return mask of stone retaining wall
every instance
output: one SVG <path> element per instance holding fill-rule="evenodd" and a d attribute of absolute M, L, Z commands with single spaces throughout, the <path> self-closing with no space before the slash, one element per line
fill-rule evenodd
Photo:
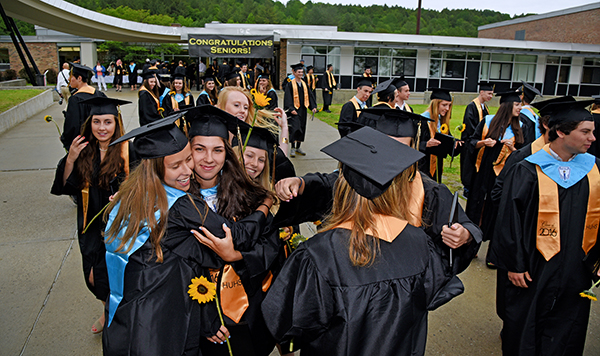
<path fill-rule="evenodd" d="M 38 113 L 47 108 L 53 104 L 53 90 L 47 90 L 42 93 L 0 114 L 0 134 L 8 130 Z"/>

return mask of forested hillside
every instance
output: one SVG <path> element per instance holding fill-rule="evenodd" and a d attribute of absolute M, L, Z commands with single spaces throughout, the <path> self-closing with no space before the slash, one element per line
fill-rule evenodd
<path fill-rule="evenodd" d="M 369 6 L 336 5 L 308 2 L 304 4 L 298 0 L 292 0 L 285 4 L 271 0 L 67 0 L 77 5 L 113 16 L 135 21 L 164 25 L 178 23 L 184 26 L 203 27 L 206 22 L 217 21 L 225 23 L 249 23 L 327 25 L 337 26 L 339 31 L 401 33 L 416 33 L 416 10 L 396 6 L 392 7 L 375 5 Z M 473 37 L 477 37 L 477 27 L 486 24 L 511 19 L 510 15 L 488 10 L 444 10 L 440 11 L 423 9 L 422 13 L 421 26 L 421 35 L 439 35 Z"/>

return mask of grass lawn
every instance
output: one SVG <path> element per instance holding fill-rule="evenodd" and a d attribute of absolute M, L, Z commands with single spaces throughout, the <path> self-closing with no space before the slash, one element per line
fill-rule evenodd
<path fill-rule="evenodd" d="M 31 98 L 42 93 L 45 90 L 35 89 L 20 89 L 16 90 L 0 90 L 0 112 L 3 112 Z"/>
<path fill-rule="evenodd" d="M 462 189 L 462 185 L 460 181 L 460 158 L 458 155 L 451 164 L 451 158 L 446 158 L 444 162 L 443 183 L 447 185 L 449 189 L 453 192 L 457 190 Z M 457 128 L 462 124 L 462 121 L 466 107 L 466 105 L 454 105 L 452 111 L 452 118 L 450 124 L 451 134 L 456 137 L 460 137 L 460 133 Z M 332 113 L 318 112 L 315 117 L 337 129 L 337 125 L 334 124 L 338 121 L 342 105 L 338 104 L 329 106 Z M 428 105 L 411 105 L 411 107 L 415 113 L 422 113 L 427 109 Z M 496 114 L 498 107 L 490 107 L 490 114 Z"/>

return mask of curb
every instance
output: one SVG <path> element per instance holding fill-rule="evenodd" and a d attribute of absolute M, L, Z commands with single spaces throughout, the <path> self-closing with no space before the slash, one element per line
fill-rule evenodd
<path fill-rule="evenodd" d="M 49 89 L 44 91 L 44 92 L 17 105 L 0 114 L 0 134 L 12 128 L 22 122 L 44 110 L 53 104 L 53 91 Z"/>

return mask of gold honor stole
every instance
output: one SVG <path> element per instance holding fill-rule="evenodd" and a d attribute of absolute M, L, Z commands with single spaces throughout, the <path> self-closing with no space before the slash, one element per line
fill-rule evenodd
<path fill-rule="evenodd" d="M 395 217 L 376 214 L 373 217 L 375 221 L 375 225 L 377 228 L 377 235 L 376 237 L 387 242 L 391 243 L 405 228 L 408 222 Z M 334 227 L 335 228 L 341 228 L 349 230 L 353 230 L 353 224 L 349 220 Z M 365 230 L 365 234 L 375 236 L 374 232 L 370 229 Z"/>
<path fill-rule="evenodd" d="M 598 109 L 591 111 L 592 114 L 600 114 L 600 108 L 596 108 Z"/>
<path fill-rule="evenodd" d="M 74 94 L 83 93 L 92 94 L 92 95 L 94 94 L 96 90 L 92 86 L 86 85 L 84 85 L 84 86 L 77 90 Z"/>
<path fill-rule="evenodd" d="M 175 109 L 179 109 L 179 104 L 175 98 L 176 92 L 172 91 L 168 93 L 171 99 L 172 108 Z M 184 98 L 185 105 L 190 105 L 190 95 L 186 95 Z M 211 102 L 212 105 L 212 99 L 210 102 Z M 210 101 L 210 96 L 209 99 Z"/>
<path fill-rule="evenodd" d="M 409 112 L 414 113 L 413 109 L 405 102 L 404 105 L 404 107 L 408 113 Z"/>
<path fill-rule="evenodd" d="M 512 154 L 512 150 L 506 145 L 499 142 L 496 144 L 502 144 L 503 146 L 496 160 L 492 164 L 494 171 L 497 177 L 504 167 L 507 159 Z M 479 151 L 477 156 L 476 165 L 476 172 L 479 172 L 480 167 L 483 155 L 485 148 L 485 144 Z M 482 135 L 482 141 L 486 138 L 489 129 L 486 122 L 483 128 Z M 515 137 L 514 136 L 508 140 L 514 145 Z M 533 150 L 533 144 L 532 147 Z"/>
<path fill-rule="evenodd" d="M 483 113 L 481 105 L 482 104 L 479 99 L 479 96 L 472 101 L 473 102 L 477 105 L 476 106 L 478 113 L 479 117 L 479 121 L 483 120 Z"/>
<path fill-rule="evenodd" d="M 139 88 L 140 94 L 143 91 L 145 91 L 149 93 L 156 103 L 157 107 L 157 111 L 160 107 L 160 103 L 158 99 L 158 98 L 155 97 L 153 93 L 148 90 L 143 86 L 141 86 L 140 90 Z"/>
<path fill-rule="evenodd" d="M 315 82 L 314 74 L 307 74 L 307 77 L 308 85 L 311 90 L 315 90 L 316 88 L 316 80 Z"/>
<path fill-rule="evenodd" d="M 83 189 L 81 190 L 82 196 L 83 225 L 82 233 L 87 227 L 87 215 L 89 208 L 89 182 L 86 182 Z M 124 170 L 127 179 L 129 175 L 129 141 L 126 141 L 121 144 L 121 156 L 124 162 L 123 170 Z M 123 127 L 122 122 L 120 127 Z"/>
<path fill-rule="evenodd" d="M 539 205 L 536 235 L 536 244 L 538 251 L 542 254 L 547 262 L 560 251 L 560 216 L 559 203 L 558 184 L 544 173 L 538 164 L 536 164 L 536 169 L 539 187 Z M 589 195 L 582 244 L 582 248 L 586 254 L 595 245 L 599 227 L 598 223 L 600 218 L 600 174 L 595 163 L 592 168 L 587 174 L 587 178 L 589 183 Z M 549 145 L 544 145 L 543 150 L 550 154 L 549 149 Z"/>
<path fill-rule="evenodd" d="M 221 280 L 219 291 L 221 300 L 221 304 L 224 314 L 236 323 L 239 323 L 243 315 L 249 306 L 248 297 L 242 284 L 241 279 L 230 264 L 226 264 L 223 268 L 223 274 Z M 210 269 L 210 273 L 212 282 L 217 283 L 221 271 L 218 269 Z"/>
<path fill-rule="evenodd" d="M 409 183 L 410 185 L 411 192 L 408 210 L 410 214 L 409 219 L 410 224 L 416 227 L 420 227 L 422 223 L 422 215 L 424 203 L 424 189 L 422 179 L 420 173 L 417 168 L 413 181 Z"/>
<path fill-rule="evenodd" d="M 435 178 L 434 174 L 436 173 L 437 167 L 438 157 L 434 155 L 431 154 L 429 155 L 430 159 L 430 163 L 429 172 L 431 176 Z M 437 131 L 437 125 L 439 118 L 438 119 L 438 120 L 432 122 L 432 121 L 428 122 L 430 133 L 431 138 L 434 138 Z"/>
<path fill-rule="evenodd" d="M 240 75 L 242 82 L 242 84 L 241 82 L 243 88 L 246 89 L 247 89 L 248 84 L 247 86 L 247 83 L 246 74 L 244 73 L 239 73 L 242 75 Z"/>
<path fill-rule="evenodd" d="M 294 85 L 292 85 L 294 103 L 294 107 L 297 109 L 301 108 L 300 107 L 300 102 L 298 90 L 298 83 L 295 79 L 292 81 Z M 301 84 L 303 89 L 304 95 L 304 107 L 308 108 L 310 103 L 309 100 L 307 87 L 304 81 L 300 81 L 300 86 Z"/>
<path fill-rule="evenodd" d="M 327 71 L 328 76 L 328 80 L 329 88 L 333 89 L 334 88 L 335 88 L 337 84 L 334 77 L 332 73 Z M 331 92 L 330 93 L 331 95 Z"/>
<path fill-rule="evenodd" d="M 355 110 L 356 110 L 357 118 L 359 117 L 361 113 L 361 109 L 360 106 L 357 101 L 356 97 L 352 97 L 349 101 L 353 103 Z"/>

